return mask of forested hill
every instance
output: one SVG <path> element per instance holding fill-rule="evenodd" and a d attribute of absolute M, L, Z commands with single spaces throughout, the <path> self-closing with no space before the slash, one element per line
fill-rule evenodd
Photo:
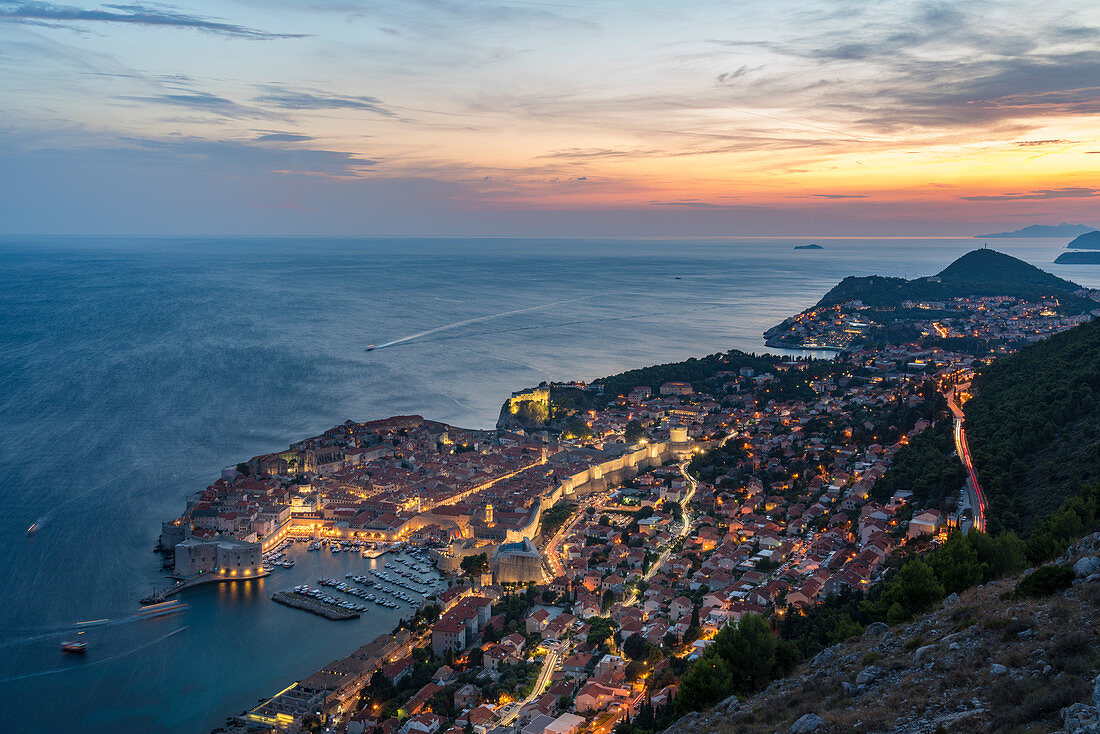
<path fill-rule="evenodd" d="M 860 300 L 866 305 L 878 307 L 894 307 L 905 301 L 931 301 L 970 296 L 1013 296 L 1021 298 L 1037 298 L 1045 296 L 1058 296 L 1071 310 L 1083 312 L 1095 304 L 1072 294 L 1082 286 L 1057 277 L 1014 257 L 989 249 L 978 249 L 963 255 L 936 275 L 912 280 L 885 276 L 847 277 L 825 295 L 817 305 L 826 306 L 853 300 Z"/>
<path fill-rule="evenodd" d="M 1051 337 L 988 366 L 974 383 L 975 397 L 965 405 L 967 433 L 979 480 L 989 500 L 994 528 L 1029 528 L 1034 521 L 1050 513 L 1084 485 L 1100 480 L 1100 319 Z"/>

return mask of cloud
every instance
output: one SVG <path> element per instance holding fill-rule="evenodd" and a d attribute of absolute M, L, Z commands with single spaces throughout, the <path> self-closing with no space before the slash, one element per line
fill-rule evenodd
<path fill-rule="evenodd" d="M 343 96 L 314 91 L 309 92 L 292 90 L 270 84 L 265 92 L 254 98 L 255 102 L 285 109 L 298 110 L 335 110 L 342 109 L 366 111 L 387 117 L 397 117 L 394 113 L 385 108 L 379 99 L 369 96 Z"/>
<path fill-rule="evenodd" d="M 241 105 L 229 99 L 203 92 L 185 91 L 177 93 L 169 93 L 146 96 L 121 96 L 119 99 L 180 107 L 211 112 L 222 116 L 238 118 L 260 116 L 262 112 Z"/>
<path fill-rule="evenodd" d="M 963 200 L 984 202 L 995 201 L 1036 200 L 1078 198 L 1088 198 L 1100 196 L 1100 189 L 1076 187 L 1056 189 L 1047 189 L 1024 193 L 1008 193 L 996 195 L 981 195 L 961 197 Z"/>
<path fill-rule="evenodd" d="M 862 199 L 869 198 L 865 195 L 841 194 L 813 194 L 812 196 L 816 198 L 831 199 Z"/>
<path fill-rule="evenodd" d="M 311 136 L 295 133 L 284 133 L 274 132 L 262 134 L 256 137 L 254 141 L 261 142 L 302 142 L 314 140 Z"/>
<path fill-rule="evenodd" d="M 306 37 L 305 35 L 273 33 L 192 15 L 171 11 L 168 6 L 132 4 L 106 4 L 104 8 L 92 10 L 40 2 L 12 2 L 8 0 L 0 0 L 0 22 L 24 22 L 60 26 L 70 23 L 97 22 L 128 24 L 153 27 L 182 28 L 253 40 L 268 40 Z"/>

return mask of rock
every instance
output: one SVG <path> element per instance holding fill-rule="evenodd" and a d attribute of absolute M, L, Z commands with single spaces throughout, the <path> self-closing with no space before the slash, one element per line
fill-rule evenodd
<path fill-rule="evenodd" d="M 853 696 L 858 690 L 856 686 L 850 682 L 846 681 L 842 681 L 841 685 L 843 689 L 848 696 Z"/>
<path fill-rule="evenodd" d="M 1061 710 L 1061 716 L 1063 723 L 1063 731 L 1067 734 L 1094 734 L 1099 731 L 1097 720 L 1097 709 L 1082 703 L 1077 703 Z"/>
<path fill-rule="evenodd" d="M 814 713 L 807 713 L 800 717 L 791 727 L 791 734 L 811 734 L 818 731 L 825 723 L 823 719 Z"/>
<path fill-rule="evenodd" d="M 935 649 L 935 645 L 926 645 L 917 649 L 914 654 L 914 665 L 920 666 L 927 662 L 931 661 Z"/>
<path fill-rule="evenodd" d="M 958 642 L 951 642 L 948 647 L 953 651 L 958 650 L 962 647 L 961 646 Z"/>
<path fill-rule="evenodd" d="M 856 685 L 861 686 L 869 684 L 875 681 L 878 677 L 881 671 L 877 666 L 871 665 L 860 671 L 856 678 Z"/>
<path fill-rule="evenodd" d="M 1049 675 L 1052 670 L 1052 666 L 1048 664 L 1046 665 L 1045 665 L 1042 671 L 1043 676 L 1044 675 Z"/>
<path fill-rule="evenodd" d="M 1086 578 L 1095 574 L 1100 574 L 1100 556 L 1091 556 L 1079 559 L 1073 566 L 1074 573 L 1077 578 Z"/>
<path fill-rule="evenodd" d="M 1092 583 L 1100 580 L 1100 573 L 1090 575 L 1083 580 L 1087 583 Z"/>
<path fill-rule="evenodd" d="M 1019 639 L 1026 639 L 1031 637 L 1035 634 L 1034 630 L 1029 628 L 1020 632 L 1016 634 Z"/>
<path fill-rule="evenodd" d="M 1100 673 L 1094 679 L 1093 702 L 1095 707 L 1100 711 Z"/>
<path fill-rule="evenodd" d="M 816 655 L 810 662 L 810 668 L 817 669 L 835 660 L 836 654 L 833 648 L 827 648 Z"/>
<path fill-rule="evenodd" d="M 869 638 L 874 638 L 882 636 L 889 631 L 889 626 L 881 622 L 875 622 L 868 625 L 865 629 L 863 636 Z"/>
<path fill-rule="evenodd" d="M 1001 664 L 993 663 L 990 667 L 990 673 L 993 675 L 1002 675 L 1008 672 L 1008 668 Z"/>
<path fill-rule="evenodd" d="M 732 695 L 715 706 L 715 710 L 727 714 L 738 704 L 738 699 L 736 695 Z"/>
<path fill-rule="evenodd" d="M 954 604 L 958 601 L 958 594 L 954 592 L 948 595 L 944 601 L 944 606 L 948 606 Z"/>

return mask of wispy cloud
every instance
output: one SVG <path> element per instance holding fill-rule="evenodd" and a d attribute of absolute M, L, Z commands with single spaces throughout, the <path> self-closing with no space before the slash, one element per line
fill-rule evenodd
<path fill-rule="evenodd" d="M 1029 192 L 1018 192 L 993 195 L 979 195 L 960 197 L 964 200 L 986 202 L 995 201 L 1035 200 L 1058 199 L 1067 199 L 1088 198 L 1100 196 L 1100 189 L 1076 187 L 1040 190 Z"/>
<path fill-rule="evenodd" d="M 252 40 L 268 40 L 306 37 L 301 34 L 274 33 L 204 17 L 177 12 L 164 5 L 122 4 L 105 4 L 102 9 L 89 9 L 39 2 L 11 2 L 7 0 L 0 0 L 0 22 L 26 22 L 59 26 L 74 23 L 96 22 L 156 27 L 189 29 Z"/>
<path fill-rule="evenodd" d="M 203 92 L 182 91 L 171 93 L 143 96 L 122 96 L 118 99 L 180 107 L 212 113 L 226 117 L 239 118 L 261 116 L 261 112 L 239 104 L 230 99 Z"/>
<path fill-rule="evenodd" d="M 359 96 L 337 95 L 316 91 L 303 91 L 289 89 L 275 85 L 269 85 L 264 92 L 254 98 L 255 102 L 284 109 L 295 110 L 361 110 L 388 117 L 397 117 L 394 113 L 387 109 L 379 99 L 369 96 Z"/>
<path fill-rule="evenodd" d="M 811 196 L 815 198 L 832 199 L 862 199 L 869 198 L 865 195 L 847 194 L 814 194 Z"/>
<path fill-rule="evenodd" d="M 273 132 L 271 133 L 266 133 L 259 135 L 254 139 L 258 142 L 302 142 L 314 140 L 314 138 L 306 134 Z"/>

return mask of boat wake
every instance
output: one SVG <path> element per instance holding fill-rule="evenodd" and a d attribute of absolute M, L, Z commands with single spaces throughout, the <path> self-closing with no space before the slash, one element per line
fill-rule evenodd
<path fill-rule="evenodd" d="M 93 660 L 78 666 L 69 666 L 13 676 L 0 679 L 0 684 L 4 684 L 17 681 L 81 669 L 94 665 L 103 664 L 121 659 L 164 641 L 169 638 L 184 631 L 190 627 L 184 626 L 148 642 L 129 650 L 109 657 Z"/>
<path fill-rule="evenodd" d="M 581 298 L 554 302 L 535 306 L 518 309 L 467 319 L 437 327 L 380 344 L 367 347 L 367 351 L 373 351 L 405 343 L 431 335 L 472 324 L 479 323 L 518 314 L 536 311 L 553 307 L 587 300 L 593 296 L 587 296 Z"/>

